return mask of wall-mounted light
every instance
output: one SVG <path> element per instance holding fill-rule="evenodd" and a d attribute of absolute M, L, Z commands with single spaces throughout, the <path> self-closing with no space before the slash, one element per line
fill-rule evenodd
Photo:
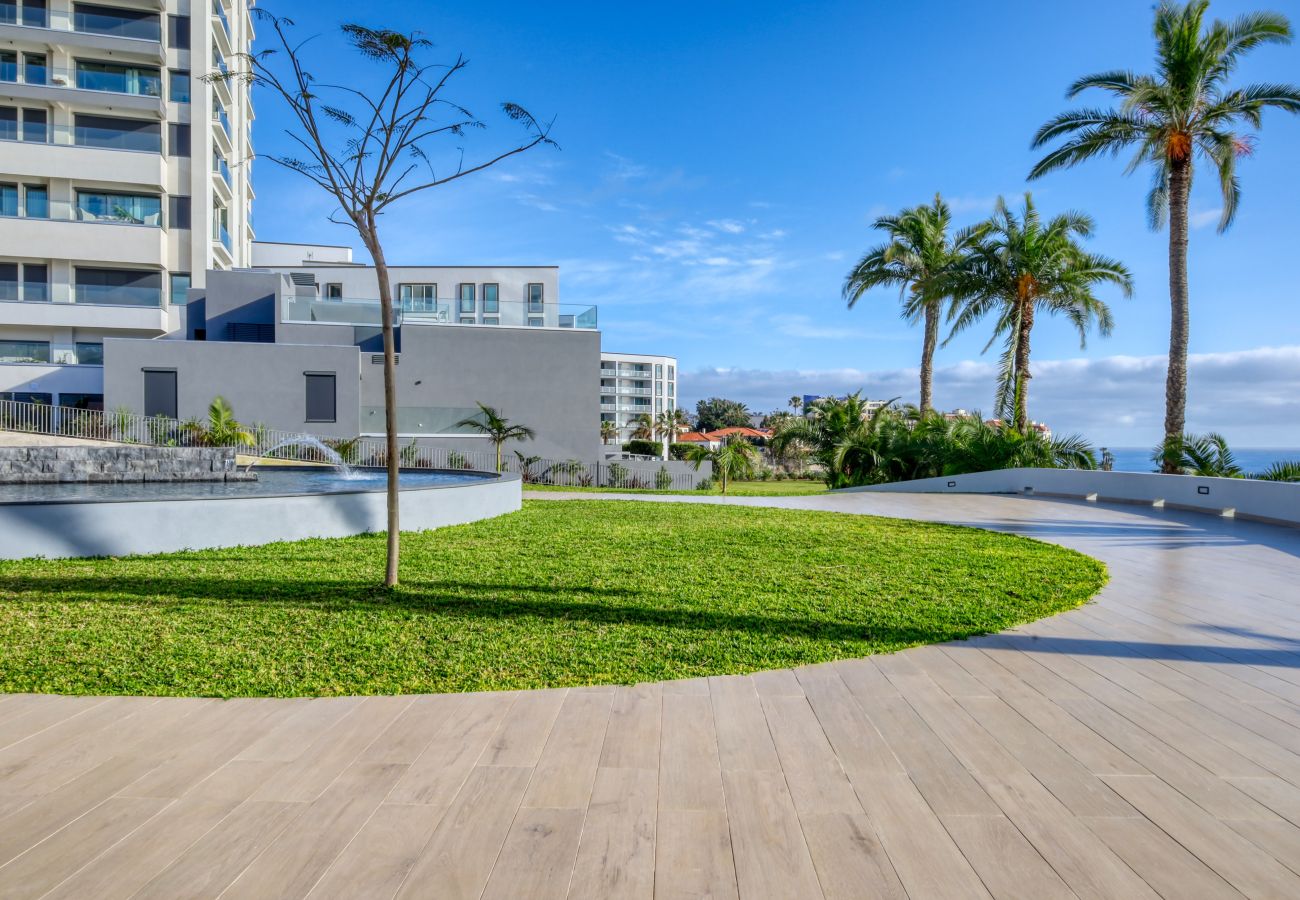
<path fill-rule="evenodd" d="M 1208 495 L 1210 492 L 1210 488 L 1207 486 L 1198 486 L 1197 489 L 1198 494 L 1203 495 Z"/>

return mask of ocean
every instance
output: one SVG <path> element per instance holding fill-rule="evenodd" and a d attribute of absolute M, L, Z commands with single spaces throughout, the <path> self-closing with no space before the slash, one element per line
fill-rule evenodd
<path fill-rule="evenodd" d="M 1300 449 L 1232 448 L 1233 457 L 1246 474 L 1258 473 L 1270 467 L 1273 463 L 1286 460 L 1300 460 Z M 1152 448 L 1125 448 L 1109 447 L 1115 458 L 1114 470 L 1128 472 L 1151 472 L 1157 468 L 1151 461 Z M 1100 459 L 1100 448 L 1096 449 Z"/>

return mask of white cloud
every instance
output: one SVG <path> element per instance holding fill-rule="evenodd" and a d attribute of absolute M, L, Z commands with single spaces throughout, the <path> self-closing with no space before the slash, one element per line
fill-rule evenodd
<path fill-rule="evenodd" d="M 969 212 L 982 213 L 991 213 L 998 199 L 997 195 L 957 195 L 944 198 L 952 212 L 960 214 Z"/>
<path fill-rule="evenodd" d="M 1214 209 L 1204 210 L 1195 212 L 1190 215 L 1190 223 L 1192 228 L 1199 229 L 1207 227 L 1211 225 L 1216 225 L 1222 217 L 1222 208 L 1216 208 Z"/>
<path fill-rule="evenodd" d="M 1034 362 L 1030 392 L 1030 415 L 1051 425 L 1059 433 L 1082 433 L 1095 443 L 1116 446 L 1152 446 L 1163 429 L 1165 356 L 1113 356 L 1093 359 L 1042 360 Z M 1190 431 L 1219 430 L 1237 447 L 1300 447 L 1300 345 L 1196 355 L 1190 357 L 1188 425 Z M 838 394 L 859 390 L 871 398 L 917 401 L 917 368 L 872 371 L 867 369 L 775 370 L 731 368 L 682 372 L 681 397 L 690 405 L 703 396 L 729 396 L 760 410 L 782 407 L 793 393 Z M 996 365 L 982 360 L 940 365 L 935 371 L 935 403 L 944 408 L 986 409 L 991 405 Z M 786 321 L 785 327 L 818 329 L 814 324 Z"/>
<path fill-rule="evenodd" d="M 723 219 L 719 220 L 711 220 L 706 223 L 711 227 L 719 231 L 731 234 L 739 234 L 745 232 L 745 225 L 733 219 Z"/>

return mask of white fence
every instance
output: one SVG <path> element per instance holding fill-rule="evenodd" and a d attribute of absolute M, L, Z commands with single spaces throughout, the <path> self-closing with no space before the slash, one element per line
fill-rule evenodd
<path fill-rule="evenodd" d="M 160 416 L 147 417 L 123 411 L 86 410 L 0 399 L 0 430 L 143 445 L 190 447 L 219 445 L 203 420 L 182 421 Z M 630 489 L 689 490 L 699 488 L 709 475 L 709 469 L 684 471 L 679 465 L 632 462 L 589 462 L 576 459 L 556 460 L 505 450 L 502 470 L 519 474 L 525 483 L 578 487 L 596 486 Z M 399 448 L 400 463 L 404 468 L 490 471 L 495 469 L 495 452 L 457 450 L 423 444 L 412 437 Z M 253 445 L 239 445 L 240 452 L 253 456 L 314 463 L 331 462 L 329 455 L 316 446 L 298 441 L 313 436 L 248 425 Z M 348 464 L 355 466 L 384 466 L 387 456 L 384 439 L 375 437 L 359 437 L 351 439 L 316 438 Z"/>
<path fill-rule="evenodd" d="M 1244 479 L 1085 470 L 1017 468 L 846 489 L 853 491 L 937 493 L 997 493 L 1065 497 L 1197 510 L 1220 515 L 1247 517 L 1289 524 L 1300 524 L 1300 484 Z"/>

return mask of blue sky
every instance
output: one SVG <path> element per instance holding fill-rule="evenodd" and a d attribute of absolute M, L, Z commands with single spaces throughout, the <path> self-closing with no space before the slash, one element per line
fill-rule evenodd
<path fill-rule="evenodd" d="M 495 108 L 509 99 L 554 122 L 559 150 L 540 148 L 473 178 L 412 198 L 384 222 L 386 253 L 394 264 L 560 264 L 562 301 L 597 303 L 607 349 L 679 356 L 684 401 L 717 393 L 769 410 L 793 394 L 863 389 L 872 397 L 915 399 L 920 333 L 898 319 L 896 293 L 880 292 L 847 311 L 839 290 L 852 261 L 879 239 L 869 226 L 876 216 L 944 194 L 962 223 L 986 216 L 998 194 L 1015 197 L 1030 186 L 1042 210 L 1082 209 L 1098 221 L 1092 249 L 1123 259 L 1136 276 L 1132 300 L 1112 295 L 1116 332 L 1081 349 L 1066 323 L 1046 319 L 1035 328 L 1031 413 L 1060 431 L 1081 431 L 1100 444 L 1149 446 L 1160 434 L 1168 322 L 1166 234 L 1147 231 L 1144 214 L 1145 174 L 1124 177 L 1121 161 L 1101 161 L 1027 185 L 1031 134 L 1041 122 L 1067 106 L 1064 88 L 1080 74 L 1120 67 L 1151 69 L 1150 3 L 1129 0 L 1059 3 L 661 2 L 657 4 L 390 2 L 379 17 L 337 0 L 285 0 L 262 5 L 298 21 L 299 34 L 322 34 L 309 53 L 319 73 L 336 60 L 351 84 L 366 84 L 366 70 L 338 51 L 337 25 L 344 21 L 424 31 L 434 40 L 433 59 L 464 53 L 471 62 L 448 93 L 490 126 L 444 148 L 472 159 L 510 142 L 517 132 Z M 1253 156 L 1239 164 L 1245 192 L 1237 223 L 1226 236 L 1214 233 L 1219 204 L 1211 177 L 1202 178 L 1193 191 L 1191 429 L 1220 429 L 1239 446 L 1300 447 L 1300 320 L 1295 269 L 1300 191 L 1300 117 L 1270 113 Z M 348 230 L 325 221 L 330 207 L 316 187 L 264 160 L 255 167 L 257 231 L 261 239 L 356 244 Z M 939 351 L 935 402 L 944 407 L 990 405 L 993 359 L 979 355 L 987 336 L 978 329 Z M 1300 81 L 1300 45 L 1258 49 L 1239 70 L 1237 81 Z M 282 148 L 283 111 L 265 94 L 259 97 L 255 139 L 264 154 Z M 1212 13 L 1224 17 L 1264 7 L 1284 13 L 1300 26 L 1300 2 L 1213 2 Z"/>

